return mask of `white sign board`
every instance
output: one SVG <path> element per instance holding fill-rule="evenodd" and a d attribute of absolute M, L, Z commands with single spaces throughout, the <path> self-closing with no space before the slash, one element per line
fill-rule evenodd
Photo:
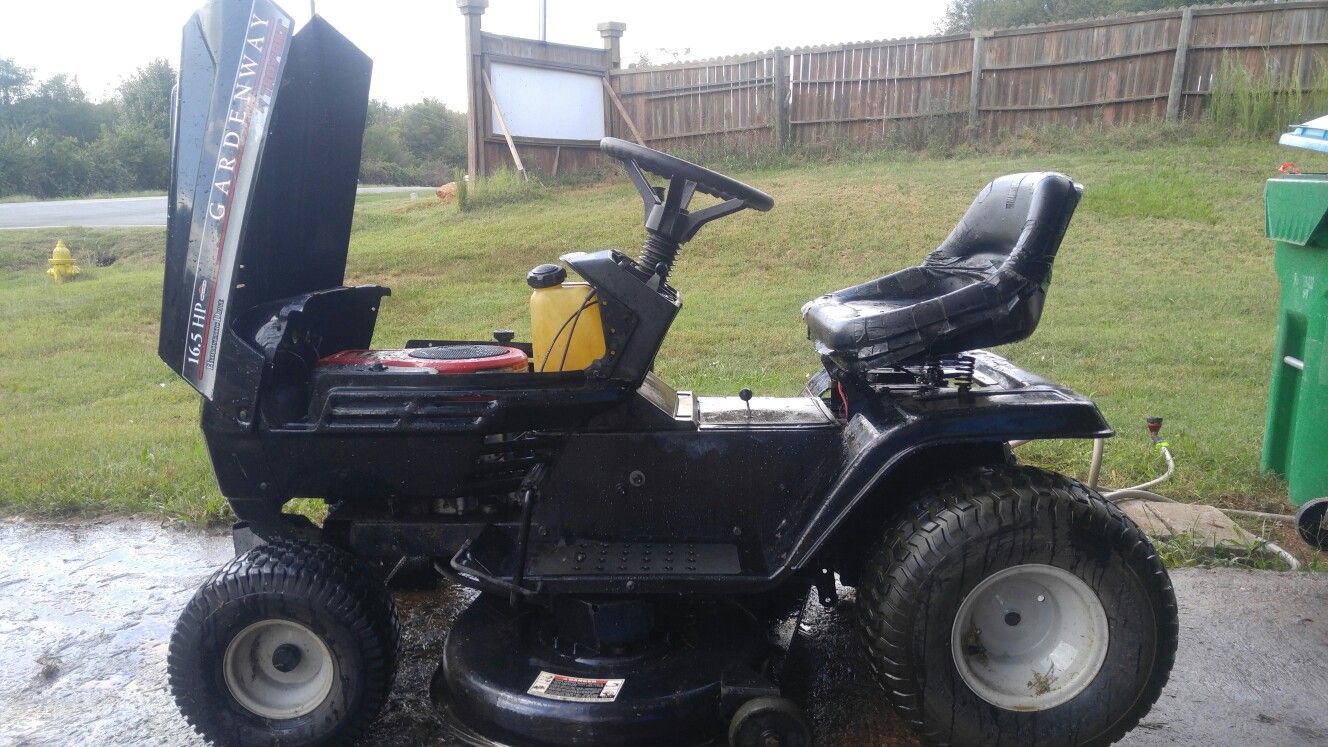
<path fill-rule="evenodd" d="M 522 137 L 573 140 L 598 140 L 605 136 L 605 109 L 602 79 L 599 75 L 494 62 L 490 67 L 490 76 L 495 96 L 512 137 Z M 497 111 L 490 111 L 491 134 L 502 135 Z"/>

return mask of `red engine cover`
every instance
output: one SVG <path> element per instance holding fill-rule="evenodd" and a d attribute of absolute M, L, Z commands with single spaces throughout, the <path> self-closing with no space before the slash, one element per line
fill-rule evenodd
<path fill-rule="evenodd" d="M 386 350 L 345 350 L 320 359 L 319 366 L 343 366 L 381 370 L 389 367 L 427 369 L 437 373 L 470 373 L 490 371 L 528 372 L 528 355 L 516 347 L 491 344 L 460 343 L 422 348 Z"/>

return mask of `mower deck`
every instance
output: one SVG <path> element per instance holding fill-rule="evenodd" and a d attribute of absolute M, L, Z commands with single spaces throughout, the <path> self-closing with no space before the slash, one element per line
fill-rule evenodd
<path fill-rule="evenodd" d="M 710 744 L 740 704 L 759 695 L 777 695 L 779 689 L 759 675 L 771 652 L 758 621 L 732 602 L 685 603 L 646 607 L 630 602 L 576 603 L 581 608 L 548 613 L 511 606 L 507 600 L 481 595 L 453 624 L 430 692 L 456 734 L 472 745 L 663 745 L 678 746 Z"/>

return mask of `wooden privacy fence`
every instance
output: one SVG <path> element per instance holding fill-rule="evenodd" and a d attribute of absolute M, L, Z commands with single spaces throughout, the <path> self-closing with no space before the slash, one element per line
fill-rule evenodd
<path fill-rule="evenodd" d="M 1197 7 L 958 35 L 879 41 L 783 50 L 653 67 L 608 70 L 608 78 L 621 106 L 607 110 L 609 133 L 664 148 L 801 143 L 838 139 L 863 140 L 886 136 L 894 128 L 911 123 L 931 127 L 946 121 L 984 136 L 1018 127 L 1049 124 L 1124 123 L 1155 118 L 1198 118 L 1225 58 L 1258 73 L 1270 68 L 1287 89 L 1308 89 L 1328 51 L 1328 0 L 1294 0 L 1289 2 Z"/>

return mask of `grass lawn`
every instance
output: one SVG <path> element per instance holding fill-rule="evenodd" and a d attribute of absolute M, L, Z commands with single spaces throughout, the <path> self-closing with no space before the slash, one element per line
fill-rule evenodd
<path fill-rule="evenodd" d="M 1085 196 L 1062 248 L 1043 324 L 1030 340 L 1002 349 L 1014 361 L 1094 397 L 1121 435 L 1108 444 L 1102 482 L 1114 486 L 1139 482 L 1161 469 L 1142 427 L 1145 415 L 1162 415 L 1179 466 L 1164 491 L 1182 500 L 1286 512 L 1284 483 L 1258 471 L 1277 297 L 1271 243 L 1263 238 L 1262 182 L 1293 154 L 1306 167 L 1328 167 L 1274 145 L 1195 142 L 1178 145 L 939 159 L 882 154 L 812 165 L 736 173 L 774 195 L 778 206 L 769 214 L 745 213 L 709 226 L 685 249 L 673 279 L 687 303 L 659 359 L 659 372 L 678 387 L 725 394 L 746 386 L 762 394 L 794 394 L 818 365 L 797 311 L 808 298 L 916 263 L 950 231 L 978 188 L 996 175 L 1023 170 L 1060 169 L 1087 185 Z M 0 512 L 51 515 L 75 512 L 141 512 L 207 522 L 225 515 L 197 427 L 197 396 L 155 357 L 162 231 L 0 231 Z M 626 183 L 549 192 L 536 200 L 467 212 L 405 195 L 365 195 L 357 210 L 349 264 L 351 281 L 391 286 L 374 344 L 395 347 L 410 337 L 484 338 L 501 326 L 528 333 L 526 269 L 571 250 L 615 246 L 633 250 L 642 237 L 639 200 Z M 1021 457 L 1083 477 L 1089 460 L 1087 443 L 1038 443 L 1021 449 Z M 78 281 L 55 287 L 42 273 L 55 239 L 62 237 L 85 267 Z M 119 257 L 110 267 L 88 267 L 94 251 Z"/>

